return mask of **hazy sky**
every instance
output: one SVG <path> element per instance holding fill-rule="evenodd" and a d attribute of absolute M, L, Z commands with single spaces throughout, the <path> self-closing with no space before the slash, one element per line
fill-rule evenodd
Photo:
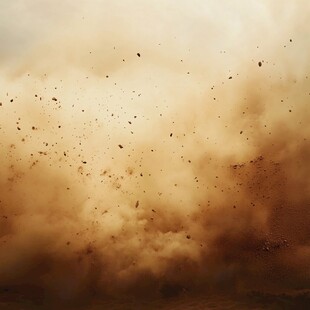
<path fill-rule="evenodd" d="M 176 283 L 182 286 L 221 288 L 228 286 L 237 291 L 270 286 L 274 288 L 309 287 L 309 274 L 306 270 L 309 260 L 309 134 L 309 58 L 310 34 L 309 21 L 310 1 L 165 0 L 80 1 L 40 0 L 8 1 L 0 0 L 0 143 L 2 164 L 0 174 L 0 285 L 38 285 L 52 295 L 74 298 L 95 290 L 107 293 L 142 289 L 155 294 L 165 283 Z"/>

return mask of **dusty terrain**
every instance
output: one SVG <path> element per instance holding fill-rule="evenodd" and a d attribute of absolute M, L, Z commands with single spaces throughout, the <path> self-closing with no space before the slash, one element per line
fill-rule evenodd
<path fill-rule="evenodd" d="M 276 310 L 288 310 L 292 309 L 303 310 L 308 308 L 310 300 L 309 293 L 303 292 L 295 294 L 284 294 L 272 295 L 268 294 L 252 293 L 246 296 L 232 296 L 228 295 L 218 296 L 210 295 L 203 296 L 199 295 L 189 296 L 188 295 L 168 298 L 151 299 L 127 297 L 128 298 L 109 298 L 105 300 L 97 300 L 85 301 L 81 304 L 73 304 L 68 303 L 54 304 L 53 302 L 43 301 L 39 299 L 35 301 L 31 298 L 19 297 L 2 294 L 1 309 L 6 310 L 12 310 L 21 309 L 28 310 L 45 309 L 49 310 L 58 309 L 74 309 L 97 310 L 109 309 L 116 310 L 131 310 L 138 309 L 155 310 L 159 309 L 168 310 L 181 310 L 190 309 L 194 310 L 199 309 L 203 310 L 212 309 L 228 310 L 229 309 L 250 309 L 261 310 L 265 309 Z"/>

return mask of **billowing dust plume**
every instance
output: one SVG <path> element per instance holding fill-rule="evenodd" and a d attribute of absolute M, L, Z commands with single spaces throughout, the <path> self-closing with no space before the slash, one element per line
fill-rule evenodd
<path fill-rule="evenodd" d="M 134 1 L 41 1 L 5 1 L 1 3 L 0 94 L 1 136 L 0 201 L 0 288 L 15 287 L 65 299 L 74 299 L 82 296 L 126 293 L 159 294 L 171 291 L 221 291 L 309 289 L 310 231 L 309 227 L 310 189 L 310 77 L 310 31 L 307 18 L 310 12 L 309 1 Z"/>

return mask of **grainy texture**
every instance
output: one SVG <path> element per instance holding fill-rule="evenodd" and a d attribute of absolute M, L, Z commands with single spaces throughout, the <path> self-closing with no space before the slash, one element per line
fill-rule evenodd
<path fill-rule="evenodd" d="M 80 306 L 85 309 L 110 308 L 131 309 L 251 308 L 278 309 L 302 309 L 309 299 L 302 293 L 310 289 L 310 140 L 310 124 L 309 1 L 206 1 L 169 1 L 157 0 L 91 1 L 29 0 L 25 1 L 1 1 L 0 8 L 0 298 L 2 308 L 56 309 Z"/>

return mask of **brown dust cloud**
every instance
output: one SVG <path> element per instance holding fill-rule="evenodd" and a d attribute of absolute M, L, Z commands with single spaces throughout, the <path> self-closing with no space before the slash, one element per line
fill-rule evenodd
<path fill-rule="evenodd" d="M 167 299 L 190 295 L 267 293 L 304 292 L 310 289 L 310 53 L 309 1 L 208 0 L 60 1 L 19 0 L 0 3 L 0 279 L 0 304 L 4 310 L 16 301 L 20 305 L 34 302 L 32 309 L 61 309 L 58 302 L 86 309 L 95 300 L 118 297 Z M 147 305 L 136 309 L 147 309 Z"/>

